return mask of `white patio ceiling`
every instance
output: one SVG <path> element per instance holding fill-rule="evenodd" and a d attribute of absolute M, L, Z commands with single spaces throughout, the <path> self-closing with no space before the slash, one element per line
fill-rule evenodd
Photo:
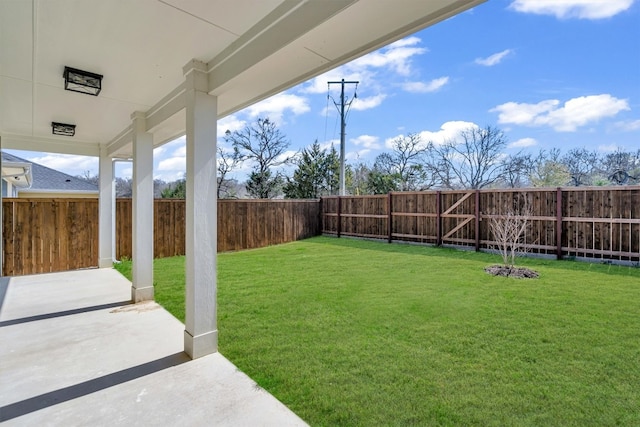
<path fill-rule="evenodd" d="M 148 130 L 154 134 L 154 146 L 160 145 L 184 133 L 183 66 L 193 58 L 208 64 L 210 94 L 218 96 L 218 119 L 231 113 L 485 1 L 481 0 L 0 0 L 0 135 L 2 148 L 94 155 L 103 147 L 111 157 L 131 156 L 130 115 L 135 111 L 146 112 Z M 62 75 L 65 65 L 104 75 L 102 92 L 96 97 L 63 90 Z M 75 137 L 52 136 L 51 125 L 53 121 L 77 125 Z"/>

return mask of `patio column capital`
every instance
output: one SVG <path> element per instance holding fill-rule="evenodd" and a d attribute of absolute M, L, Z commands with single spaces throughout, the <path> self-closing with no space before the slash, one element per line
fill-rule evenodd
<path fill-rule="evenodd" d="M 194 58 L 183 67 L 183 72 L 186 82 L 186 90 L 192 90 L 209 93 L 209 86 L 207 64 Z"/>
<path fill-rule="evenodd" d="M 132 121 L 134 134 L 135 133 L 140 132 L 145 132 L 147 131 L 146 126 L 146 113 L 139 111 L 134 111 L 130 116 Z"/>

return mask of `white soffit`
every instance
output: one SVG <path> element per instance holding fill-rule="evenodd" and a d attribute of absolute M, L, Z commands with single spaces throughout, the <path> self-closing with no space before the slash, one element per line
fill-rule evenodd
<path fill-rule="evenodd" d="M 3 179 L 18 188 L 30 188 L 32 181 L 31 163 L 15 162 L 9 162 L 3 161 L 1 170 Z"/>
<path fill-rule="evenodd" d="M 193 58 L 209 64 L 211 93 L 218 96 L 220 116 L 224 116 L 478 4 L 485 0 L 134 0 L 0 0 L 0 141 L 5 148 L 98 155 L 100 147 L 109 147 L 109 153 L 127 157 L 130 153 L 130 115 L 135 111 L 147 112 L 154 137 L 154 144 L 158 145 L 184 133 L 181 88 L 184 79 L 182 67 Z M 62 75 L 65 65 L 104 75 L 102 92 L 96 97 L 65 91 Z M 76 134 L 73 138 L 51 135 L 51 121 L 76 124 Z"/>

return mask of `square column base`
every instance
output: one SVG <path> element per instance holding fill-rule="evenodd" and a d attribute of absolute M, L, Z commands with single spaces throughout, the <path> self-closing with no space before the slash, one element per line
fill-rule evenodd
<path fill-rule="evenodd" d="M 132 286 L 131 291 L 131 300 L 135 303 L 146 301 L 150 301 L 154 300 L 154 287 L 150 286 L 141 288 L 136 288 Z"/>
<path fill-rule="evenodd" d="M 185 330 L 184 335 L 184 350 L 191 359 L 196 359 L 211 354 L 216 353 L 217 351 L 218 331 L 216 330 L 193 337 L 189 332 Z"/>
<path fill-rule="evenodd" d="M 111 257 L 107 258 L 100 258 L 98 262 L 98 267 L 101 268 L 112 268 L 113 266 L 113 261 Z"/>

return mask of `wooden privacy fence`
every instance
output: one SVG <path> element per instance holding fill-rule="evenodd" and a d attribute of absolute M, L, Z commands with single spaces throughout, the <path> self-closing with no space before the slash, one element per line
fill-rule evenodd
<path fill-rule="evenodd" d="M 9 276 L 70 270 L 98 266 L 98 199 L 33 199 L 3 199 L 3 275 Z M 320 203 L 316 200 L 218 200 L 218 252 L 254 248 L 292 241 L 320 234 Z M 154 204 L 154 257 L 163 257 L 185 254 L 185 200 L 173 200 L 157 199 Z M 132 206 L 131 199 L 117 199 L 116 204 L 116 258 L 131 257 L 132 249 Z"/>
<path fill-rule="evenodd" d="M 371 196 L 328 197 L 321 200 L 219 200 L 218 205 L 218 251 L 228 251 L 260 247 L 301 239 L 322 233 L 446 245 L 457 245 L 480 249 L 494 246 L 488 221 L 493 217 L 502 215 L 508 210 L 526 205 L 532 208 L 526 235 L 526 247 L 530 252 L 563 256 L 640 261 L 640 185 L 609 188 L 580 188 L 418 192 Z M 70 270 L 98 266 L 98 199 L 3 199 L 3 260 L 2 271 L 5 276 Z M 185 242 L 185 202 L 181 200 L 156 200 L 154 215 L 154 253 L 156 258 L 184 254 Z M 116 254 L 118 258 L 131 256 L 131 199 L 118 199 L 116 203 Z"/>
<path fill-rule="evenodd" d="M 2 206 L 3 211 L 2 238 L 3 258 L 2 271 L 5 276 L 71 270 L 93 266 L 97 266 L 98 256 L 98 199 L 3 199 Z"/>
<path fill-rule="evenodd" d="M 315 200 L 218 200 L 218 252 L 222 252 L 263 247 L 302 239 L 320 234 L 319 220 L 320 216 L 319 202 Z M 185 254 L 185 215 L 186 209 L 184 200 L 156 199 L 154 207 L 154 257 L 159 258 Z M 132 209 L 132 199 L 118 199 L 116 206 L 116 258 L 131 257 L 132 253 L 131 225 Z"/>
<path fill-rule="evenodd" d="M 640 186 L 602 188 L 580 187 L 549 189 L 520 189 L 498 190 L 406 192 L 375 196 L 359 196 L 327 197 L 322 199 L 323 234 L 329 234 L 423 243 L 472 247 L 476 249 L 491 248 L 495 245 L 489 224 L 491 219 L 503 215 L 509 210 L 519 211 L 526 205 L 529 209 L 525 246 L 529 252 L 556 255 L 559 259 L 565 256 L 640 261 Z"/>

